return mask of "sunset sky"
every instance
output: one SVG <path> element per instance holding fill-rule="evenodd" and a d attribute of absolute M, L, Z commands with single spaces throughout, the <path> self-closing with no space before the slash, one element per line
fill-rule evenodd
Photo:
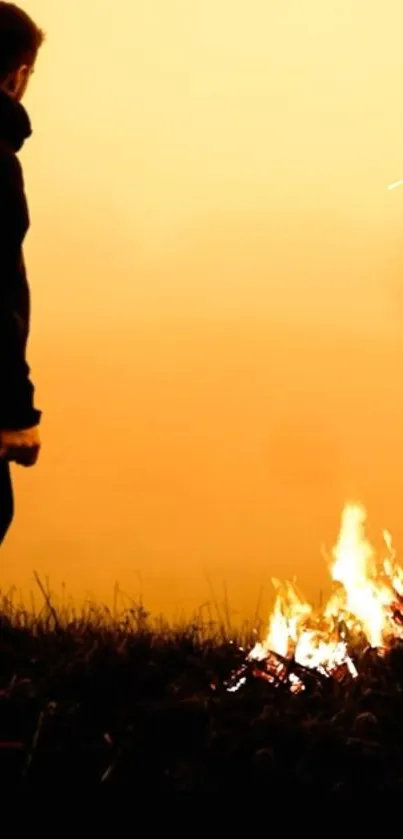
<path fill-rule="evenodd" d="M 32 219 L 26 250 L 33 301 L 30 361 L 43 416 L 41 461 L 34 470 L 14 470 L 18 514 L 1 556 L 1 585 L 31 588 L 34 568 L 58 591 L 63 580 L 74 595 L 109 599 L 116 580 L 136 598 L 141 590 L 149 608 L 170 613 L 193 610 L 210 598 L 208 576 L 219 600 L 226 586 L 235 617 L 253 614 L 261 586 L 269 597 L 271 576 L 297 576 L 307 594 L 314 597 L 329 578 L 320 546 L 335 543 L 343 504 L 349 497 L 364 502 L 375 537 L 387 526 L 403 556 L 403 188 L 388 192 L 387 184 L 403 177 L 403 3 L 399 0 L 19 0 L 48 34 L 26 100 L 35 131 L 22 154 Z"/>

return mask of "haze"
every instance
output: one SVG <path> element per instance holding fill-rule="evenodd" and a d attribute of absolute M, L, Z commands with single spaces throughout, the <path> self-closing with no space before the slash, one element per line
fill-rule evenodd
<path fill-rule="evenodd" d="M 14 471 L 19 514 L 1 557 L 2 585 L 31 589 L 34 568 L 57 590 L 63 580 L 72 594 L 109 600 L 116 580 L 136 598 L 142 591 L 147 607 L 167 613 L 189 612 L 210 598 L 208 576 L 220 601 L 225 583 L 234 618 L 253 614 L 262 584 L 269 598 L 271 576 L 297 576 L 307 594 L 314 597 L 329 578 L 320 548 L 334 544 L 344 501 L 357 498 L 367 506 L 374 535 L 387 526 L 403 553 L 402 484 L 403 449 L 402 336 L 403 312 L 403 188 L 388 193 L 386 185 L 403 177 L 403 5 L 398 0 L 128 0 L 25 0 L 22 5 L 48 33 L 26 102 L 36 131 L 22 153 L 32 218 L 26 250 L 33 300 L 30 359 L 43 418 L 43 456 L 35 471 Z"/>

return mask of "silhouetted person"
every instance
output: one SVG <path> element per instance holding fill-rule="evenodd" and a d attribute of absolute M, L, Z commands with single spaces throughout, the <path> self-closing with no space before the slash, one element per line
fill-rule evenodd
<path fill-rule="evenodd" d="M 44 35 L 27 14 L 11 3 L 0 1 L 0 544 L 4 539 L 13 517 L 13 496 L 10 472 L 10 461 L 25 466 L 32 466 L 37 462 L 40 446 L 38 427 L 41 413 L 35 409 L 33 400 L 34 388 L 30 380 L 30 371 L 26 361 L 26 349 L 29 332 L 30 301 L 22 248 L 29 225 L 29 218 L 21 166 L 17 154 L 31 133 L 29 118 L 21 102 L 31 76 Z"/>

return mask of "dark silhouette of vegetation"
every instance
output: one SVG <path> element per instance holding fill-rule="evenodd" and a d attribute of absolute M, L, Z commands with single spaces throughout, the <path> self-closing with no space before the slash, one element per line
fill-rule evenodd
<path fill-rule="evenodd" d="M 0 773 L 4 835 L 188 835 L 192 836 L 259 835 L 391 835 L 400 831 L 400 796 L 403 789 L 403 646 L 398 645 L 382 659 L 371 649 L 359 652 L 359 678 L 336 680 L 299 672 L 306 689 L 294 696 L 284 685 L 273 685 L 250 668 L 239 691 L 227 692 L 231 676 L 244 662 L 248 638 L 229 638 L 223 626 L 195 624 L 176 628 L 152 621 L 141 603 L 120 613 L 88 604 L 80 615 L 69 605 L 55 606 L 43 585 L 44 608 L 34 615 L 17 606 L 12 596 L 3 596 L 0 620 Z"/>

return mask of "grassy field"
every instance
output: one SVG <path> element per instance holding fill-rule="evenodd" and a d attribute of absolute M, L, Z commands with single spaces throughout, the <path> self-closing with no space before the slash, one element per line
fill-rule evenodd
<path fill-rule="evenodd" d="M 231 637 L 223 626 L 193 624 L 176 628 L 152 621 L 141 605 L 114 614 L 90 605 L 77 616 L 70 607 L 55 607 L 44 590 L 44 607 L 38 615 L 29 614 L 4 595 L 0 612 L 0 776 L 4 835 L 269 835 L 319 835 L 397 835 L 401 832 L 400 797 L 403 792 L 403 647 L 397 646 L 382 660 L 372 650 L 360 651 L 358 662 L 359 678 L 338 680 L 298 671 L 306 689 L 294 696 L 284 685 L 273 685 L 250 669 L 240 690 L 228 692 L 231 675 L 244 662 L 248 639 Z"/>

